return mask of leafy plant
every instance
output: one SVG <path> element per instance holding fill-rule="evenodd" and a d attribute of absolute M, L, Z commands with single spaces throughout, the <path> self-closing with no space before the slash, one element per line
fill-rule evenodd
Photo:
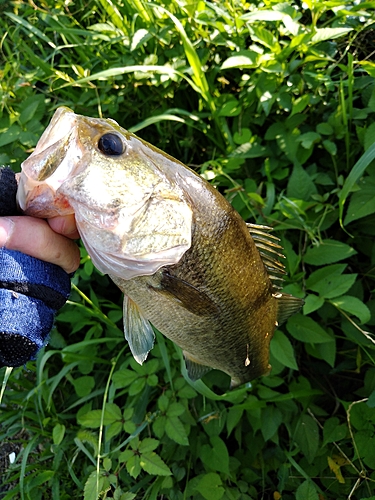
<path fill-rule="evenodd" d="M 5 391 L 0 416 L 0 497 L 5 499 L 132 498 L 207 499 L 333 500 L 374 498 L 375 381 L 374 342 L 374 248 L 375 65 L 370 61 L 373 48 L 374 3 L 359 1 L 264 2 L 185 0 L 68 1 L 12 2 L 1 5 L 0 161 L 17 169 L 35 145 L 56 107 L 65 105 L 84 115 L 110 117 L 198 171 L 228 198 L 244 219 L 273 226 L 285 249 L 287 275 L 284 290 L 306 299 L 303 311 L 276 332 L 271 344 L 271 374 L 228 393 L 228 376 L 213 371 L 194 384 L 187 378 L 180 351 L 160 334 L 149 360 L 141 367 L 133 361 L 123 338 L 121 296 L 109 279 L 96 271 L 84 248 L 81 267 L 74 276 L 70 302 L 59 312 L 49 345 L 34 362 L 12 372 Z"/>

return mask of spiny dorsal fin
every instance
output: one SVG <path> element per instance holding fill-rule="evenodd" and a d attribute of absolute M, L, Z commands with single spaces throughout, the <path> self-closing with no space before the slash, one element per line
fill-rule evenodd
<path fill-rule="evenodd" d="M 289 317 L 298 312 L 304 303 L 304 300 L 291 295 L 277 292 L 272 295 L 277 299 L 278 305 L 278 309 L 277 320 L 278 326 L 285 322 Z"/>
<path fill-rule="evenodd" d="M 275 289 L 280 289 L 282 288 L 281 284 L 283 280 L 283 277 L 286 273 L 284 264 L 278 259 L 286 257 L 280 252 L 284 249 L 279 243 L 280 239 L 269 233 L 272 229 L 271 227 L 263 225 L 259 225 L 247 223 L 246 224 L 268 272 L 271 281 Z"/>

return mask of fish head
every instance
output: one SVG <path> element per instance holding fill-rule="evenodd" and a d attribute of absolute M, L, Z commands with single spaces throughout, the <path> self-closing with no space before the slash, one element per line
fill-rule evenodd
<path fill-rule="evenodd" d="M 163 168 L 164 156 L 154 148 L 121 127 L 112 119 L 90 118 L 76 114 L 66 106 L 57 109 L 49 125 L 41 137 L 33 153 L 23 162 L 17 196 L 18 204 L 25 214 L 38 217 L 48 218 L 60 215 L 75 214 L 78 230 L 89 254 L 97 268 L 101 271 L 124 279 L 153 274 L 162 266 L 176 264 L 191 245 L 192 221 L 192 210 L 184 193 L 172 176 L 168 176 Z"/>

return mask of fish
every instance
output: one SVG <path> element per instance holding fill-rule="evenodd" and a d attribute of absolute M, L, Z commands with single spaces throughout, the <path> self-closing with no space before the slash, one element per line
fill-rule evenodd
<path fill-rule="evenodd" d="M 126 130 L 112 119 L 86 117 L 75 113 L 67 107 L 58 107 L 33 152 L 22 164 L 17 195 L 18 205 L 25 214 L 43 218 L 73 214 L 82 240 L 96 268 L 109 276 L 124 294 L 123 312 L 124 334 L 135 360 L 142 365 L 154 344 L 154 327 L 182 349 L 189 377 L 195 381 L 213 369 L 220 370 L 230 376 L 232 388 L 270 372 L 269 357 L 270 343 L 276 327 L 301 308 L 303 300 L 280 291 L 285 269 L 281 261 L 284 256 L 278 238 L 271 234 L 271 227 L 247 223 L 219 191 L 189 167 Z"/>

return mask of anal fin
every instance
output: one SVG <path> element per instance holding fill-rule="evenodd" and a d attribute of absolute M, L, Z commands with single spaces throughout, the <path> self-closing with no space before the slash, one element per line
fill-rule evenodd
<path fill-rule="evenodd" d="M 124 331 L 125 337 L 129 344 L 130 349 L 136 361 L 142 365 L 146 359 L 150 350 L 153 348 L 155 335 L 150 323 L 143 315 L 136 303 L 126 295 L 124 295 L 123 311 Z"/>
<path fill-rule="evenodd" d="M 195 381 L 199 379 L 205 375 L 207 373 L 213 369 L 196 361 L 190 354 L 185 351 L 183 351 L 183 352 L 185 359 L 185 363 L 189 378 L 193 381 Z"/>

